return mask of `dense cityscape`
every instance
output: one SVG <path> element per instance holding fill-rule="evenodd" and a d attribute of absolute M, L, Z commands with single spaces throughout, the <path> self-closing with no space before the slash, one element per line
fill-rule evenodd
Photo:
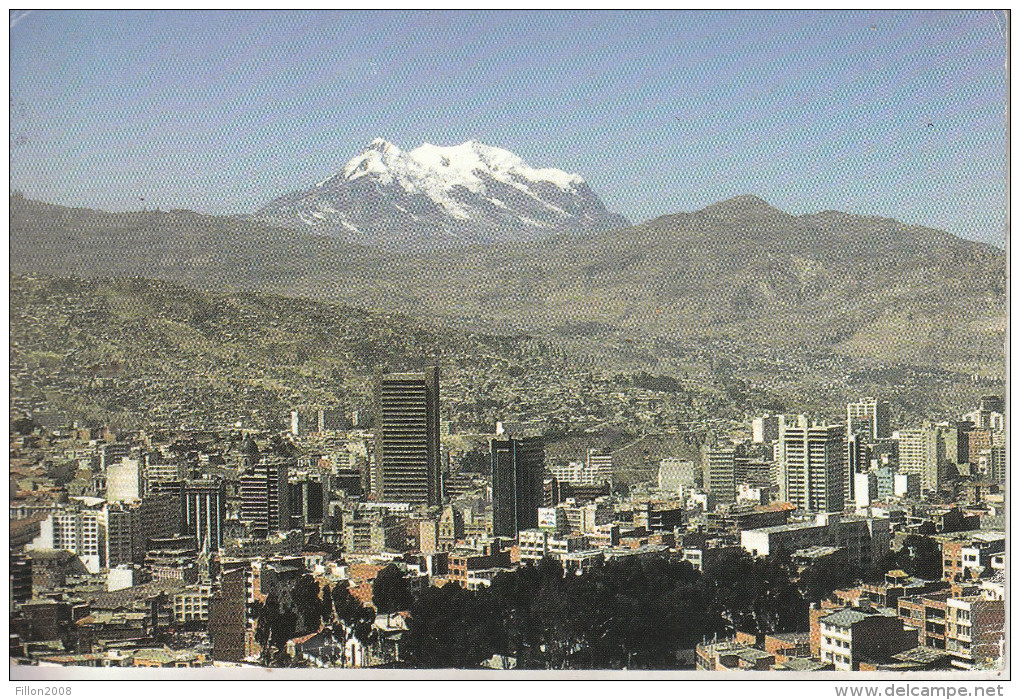
<path fill-rule="evenodd" d="M 14 695 L 77 695 L 81 691 L 137 695 L 139 681 L 308 680 L 684 681 L 681 691 L 747 695 L 760 680 L 781 696 L 999 698 L 1009 678 L 1009 10 L 375 10 L 11 10 L 9 65 L 9 656 Z M 413 687 L 416 694 L 445 693 L 442 684 Z"/>
<path fill-rule="evenodd" d="M 439 367 L 421 372 L 375 373 L 370 410 L 302 409 L 280 417 L 287 429 L 272 432 L 243 425 L 124 430 L 98 425 L 41 426 L 26 416 L 13 421 L 11 437 L 11 661 L 38 666 L 563 669 L 662 669 L 716 671 L 954 671 L 999 669 L 1004 655 L 1005 485 L 1005 407 L 1001 397 L 989 395 L 951 421 L 892 425 L 890 404 L 880 398 L 850 398 L 844 415 L 761 414 L 748 422 L 728 419 L 695 441 L 694 455 L 643 451 L 653 480 L 620 485 L 613 477 L 620 449 L 549 450 L 542 420 L 496 422 L 488 434 L 451 434 Z"/>

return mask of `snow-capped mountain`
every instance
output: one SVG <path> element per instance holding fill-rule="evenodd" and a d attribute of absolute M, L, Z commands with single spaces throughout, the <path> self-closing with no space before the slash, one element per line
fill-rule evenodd
<path fill-rule="evenodd" d="M 626 218 L 610 212 L 581 177 L 553 168 L 534 169 L 513 153 L 473 141 L 447 148 L 426 143 L 407 152 L 382 139 L 377 139 L 338 172 L 307 190 L 292 192 L 269 203 L 256 214 L 258 218 L 278 224 L 343 238 L 357 243 L 395 248 L 413 248 L 438 244 L 491 242 L 537 238 L 545 235 L 575 231 L 595 232 L 628 225 Z"/>

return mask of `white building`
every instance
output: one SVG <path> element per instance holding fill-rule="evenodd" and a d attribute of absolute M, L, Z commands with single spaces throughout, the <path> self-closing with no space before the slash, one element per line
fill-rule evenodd
<path fill-rule="evenodd" d="M 803 548 L 819 545 L 844 548 L 850 563 L 856 565 L 874 564 L 889 552 L 891 538 L 890 531 L 890 519 L 882 517 L 841 516 L 837 514 L 818 514 L 815 520 L 741 531 L 741 547 L 754 556 L 764 557 L 780 550 L 790 553 Z"/>
<path fill-rule="evenodd" d="M 780 493 L 782 499 L 806 510 L 833 513 L 842 512 L 845 505 L 845 490 L 850 479 L 849 470 L 845 457 L 845 428 L 841 425 L 815 425 L 808 427 L 804 421 L 795 426 L 784 426 L 781 433 Z"/>
<path fill-rule="evenodd" d="M 143 482 L 142 469 L 139 460 L 125 457 L 118 461 L 107 465 L 106 494 L 109 503 L 134 502 L 139 501 L 143 493 Z"/>
<path fill-rule="evenodd" d="M 605 483 L 612 484 L 613 475 L 611 454 L 604 454 L 589 448 L 585 462 L 572 461 L 565 465 L 552 465 L 547 468 L 558 481 L 584 486 L 596 486 Z"/>
<path fill-rule="evenodd" d="M 100 499 L 87 498 L 76 501 L 52 512 L 40 525 L 40 535 L 25 547 L 29 550 L 42 549 L 58 549 L 68 551 L 76 554 L 90 573 L 99 573 L 106 565 L 106 515 L 105 502 Z"/>

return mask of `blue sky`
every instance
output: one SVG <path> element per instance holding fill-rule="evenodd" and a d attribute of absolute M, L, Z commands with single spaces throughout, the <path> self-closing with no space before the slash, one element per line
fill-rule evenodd
<path fill-rule="evenodd" d="M 1002 12 L 675 12 L 671 13 L 167 12 L 12 12 L 11 17 L 12 187 L 46 202 L 119 210 L 153 206 L 213 212 L 249 212 L 277 195 L 323 180 L 377 136 L 409 149 L 425 141 L 447 146 L 472 138 L 511 150 L 536 167 L 557 167 L 582 174 L 610 207 L 637 222 L 751 192 L 794 214 L 830 209 L 885 216 L 1003 245 L 1006 219 L 1006 42 Z"/>

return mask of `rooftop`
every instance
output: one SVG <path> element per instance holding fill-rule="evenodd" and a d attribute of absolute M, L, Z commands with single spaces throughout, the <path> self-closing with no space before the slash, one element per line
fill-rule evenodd
<path fill-rule="evenodd" d="M 857 610 L 847 608 L 821 618 L 820 622 L 839 627 L 849 627 L 866 619 L 875 616 L 875 613 L 867 613 Z"/>

